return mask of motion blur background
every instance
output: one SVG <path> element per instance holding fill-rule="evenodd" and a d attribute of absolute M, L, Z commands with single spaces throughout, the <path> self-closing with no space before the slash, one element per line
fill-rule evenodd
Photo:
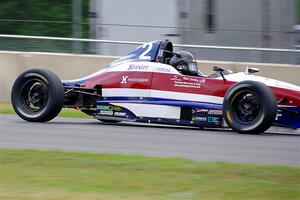
<path fill-rule="evenodd" d="M 168 39 L 177 44 L 209 45 L 222 46 L 294 49 L 300 49 L 300 0 L 172 0 L 53 0 L 49 1 L 43 0 L 0 0 L 0 34 L 24 35 L 58 37 L 86 38 L 108 40 L 120 40 L 145 42 L 155 40 Z M 112 44 L 97 42 L 67 41 L 0 37 L 0 50 L 75 53 L 95 54 L 119 56 L 125 55 L 136 46 L 125 44 Z M 195 54 L 196 59 L 234 61 L 300 64 L 300 58 L 299 53 L 291 52 L 266 52 L 254 50 L 236 50 L 214 49 L 184 48 Z"/>

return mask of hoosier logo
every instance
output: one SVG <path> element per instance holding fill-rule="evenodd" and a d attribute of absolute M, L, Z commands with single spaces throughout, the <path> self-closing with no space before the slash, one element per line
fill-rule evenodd
<path fill-rule="evenodd" d="M 127 80 L 129 76 L 122 76 L 122 79 L 120 83 L 122 84 L 126 84 L 127 82 Z"/>

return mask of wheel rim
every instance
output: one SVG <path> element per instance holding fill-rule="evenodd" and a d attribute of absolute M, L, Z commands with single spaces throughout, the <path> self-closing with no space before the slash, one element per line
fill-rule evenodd
<path fill-rule="evenodd" d="M 22 103 L 27 110 L 31 112 L 38 112 L 42 110 L 45 106 L 47 102 L 48 96 L 48 89 L 46 85 L 42 80 L 36 79 L 31 79 L 26 81 L 21 89 L 21 95 Z"/>
<path fill-rule="evenodd" d="M 254 124 L 260 117 L 262 112 L 261 111 L 262 107 L 258 97 L 256 93 L 250 90 L 246 90 L 248 91 L 242 91 L 238 93 L 233 97 L 232 102 L 233 115 L 236 120 L 241 124 L 248 125 Z"/>

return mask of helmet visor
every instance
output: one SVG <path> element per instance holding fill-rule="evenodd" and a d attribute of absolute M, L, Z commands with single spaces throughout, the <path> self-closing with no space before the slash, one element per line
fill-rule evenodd
<path fill-rule="evenodd" d="M 188 64 L 188 70 L 192 73 L 197 73 L 198 71 L 198 67 L 196 62 L 194 61 L 189 63 Z"/>

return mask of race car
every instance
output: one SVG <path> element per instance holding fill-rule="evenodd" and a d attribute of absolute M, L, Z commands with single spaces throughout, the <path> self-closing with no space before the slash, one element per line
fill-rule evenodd
<path fill-rule="evenodd" d="M 161 40 L 147 43 L 138 47 L 127 55 L 113 62 L 106 67 L 89 76 L 74 80 L 60 80 L 53 72 L 42 69 L 34 69 L 26 71 L 17 78 L 13 86 L 11 94 L 11 102 L 16 113 L 23 119 L 30 122 L 46 122 L 56 117 L 63 107 L 78 109 L 87 114 L 93 116 L 97 119 L 104 122 L 116 122 L 127 121 L 204 127 L 214 127 L 218 128 L 229 127 L 239 133 L 257 134 L 265 132 L 270 126 L 282 126 L 296 129 L 300 127 L 300 87 L 289 83 L 253 75 L 259 70 L 254 68 L 247 68 L 245 72 L 234 73 L 221 67 L 213 66 L 214 74 L 207 76 L 200 72 L 194 59 L 189 52 L 174 52 L 172 42 L 168 40 Z"/>

